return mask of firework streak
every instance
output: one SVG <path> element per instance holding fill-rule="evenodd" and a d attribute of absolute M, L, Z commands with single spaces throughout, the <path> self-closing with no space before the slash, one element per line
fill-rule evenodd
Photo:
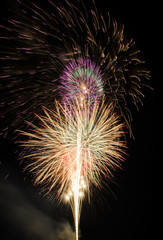
<path fill-rule="evenodd" d="M 132 137 L 131 121 L 132 117 L 127 105 L 130 100 L 138 108 L 138 102 L 142 103 L 143 92 L 142 87 L 149 78 L 149 73 L 146 69 L 144 62 L 140 58 L 133 39 L 128 39 L 124 32 L 124 26 L 113 19 L 108 13 L 105 20 L 92 1 L 92 9 L 88 12 L 82 1 L 76 1 L 76 5 L 72 2 L 64 1 L 64 5 L 51 0 L 47 0 L 46 6 L 38 5 L 34 2 L 17 0 L 17 13 L 14 18 L 9 19 L 0 25 L 3 35 L 0 39 L 2 48 L 1 53 L 1 60 L 3 64 L 1 72 L 1 84 L 2 100 L 0 104 L 2 115 L 6 120 L 2 126 L 2 132 L 5 136 L 7 132 L 18 129 L 21 134 L 27 139 L 20 144 L 24 146 L 23 157 L 26 161 L 28 171 L 34 176 L 34 185 L 41 185 L 47 193 L 55 191 L 59 201 L 65 201 L 70 203 L 74 218 L 76 233 L 76 240 L 79 238 L 79 223 L 82 201 L 84 197 L 90 198 L 91 185 L 102 186 L 102 177 L 110 178 L 114 176 L 114 171 L 121 166 L 126 145 L 124 138 L 124 124 Z M 24 124 L 24 119 L 29 123 Z M 43 115 L 41 113 L 43 105 Z"/>

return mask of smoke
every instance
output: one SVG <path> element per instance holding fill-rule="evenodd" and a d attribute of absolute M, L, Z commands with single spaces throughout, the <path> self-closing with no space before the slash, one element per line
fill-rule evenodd
<path fill-rule="evenodd" d="M 34 206 L 23 194 L 18 188 L 12 185 L 2 184 L 4 185 L 0 185 L 0 211 L 1 233 L 0 231 L 1 236 L 5 234 L 5 237 L 2 239 L 7 239 L 7 240 L 11 239 L 32 240 L 75 240 L 75 234 L 72 230 L 70 224 L 66 221 L 58 221 L 54 220 L 44 212 Z"/>

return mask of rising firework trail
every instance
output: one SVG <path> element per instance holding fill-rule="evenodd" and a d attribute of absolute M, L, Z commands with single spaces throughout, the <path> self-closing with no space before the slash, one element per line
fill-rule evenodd
<path fill-rule="evenodd" d="M 0 73 L 1 83 L 0 89 L 2 94 L 1 109 L 1 115 L 3 119 L 2 130 L 3 135 L 15 136 L 17 128 L 25 140 L 19 141 L 24 148 L 22 155 L 28 171 L 33 175 L 34 185 L 40 185 L 45 193 L 55 192 L 60 201 L 70 202 L 74 218 L 77 240 L 79 236 L 79 222 L 82 203 L 82 199 L 87 197 L 90 202 L 91 185 L 102 186 L 102 177 L 112 178 L 116 169 L 121 167 L 126 146 L 125 135 L 126 130 L 133 136 L 131 124 L 132 116 L 127 104 L 131 102 L 138 108 L 139 103 L 142 103 L 143 93 L 142 86 L 147 85 L 147 81 L 150 77 L 144 62 L 141 58 L 133 40 L 127 37 L 122 24 L 117 22 L 109 13 L 105 14 L 105 20 L 93 1 L 90 12 L 86 10 L 86 6 L 81 0 L 75 1 L 65 1 L 61 3 L 50 0 L 45 1 L 46 6 L 36 1 L 17 0 L 16 10 L 8 10 L 12 17 L 6 20 L 3 16 L 0 27 L 2 34 L 0 38 L 2 68 Z"/>

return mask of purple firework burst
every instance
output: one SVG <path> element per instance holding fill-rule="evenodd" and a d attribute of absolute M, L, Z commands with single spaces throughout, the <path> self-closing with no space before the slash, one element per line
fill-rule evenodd
<path fill-rule="evenodd" d="M 60 96 L 61 94 L 63 104 L 70 105 L 68 104 L 76 98 L 81 104 L 81 105 L 85 102 L 89 102 L 90 106 L 96 101 L 99 101 L 104 93 L 104 80 L 103 82 L 101 71 L 99 66 L 98 66 L 92 61 L 88 58 L 78 58 L 77 60 L 73 60 L 66 65 L 63 74 L 60 78 L 60 81 L 61 85 L 59 86 L 60 92 Z"/>

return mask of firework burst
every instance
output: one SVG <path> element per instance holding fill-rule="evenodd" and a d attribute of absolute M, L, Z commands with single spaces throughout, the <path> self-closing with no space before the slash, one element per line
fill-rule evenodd
<path fill-rule="evenodd" d="M 99 187 L 101 184 L 100 182 L 102 175 L 109 178 L 113 176 L 114 170 L 120 166 L 123 159 L 122 154 L 124 150 L 125 144 L 122 140 L 123 134 L 123 124 L 119 122 L 119 117 L 113 112 L 113 106 L 104 104 L 104 100 L 99 107 L 98 101 L 95 102 L 92 109 L 86 104 L 81 105 L 77 100 L 72 104 L 71 102 L 71 108 L 67 108 L 66 105 L 62 106 L 56 101 L 56 111 L 44 110 L 44 116 L 38 117 L 41 123 L 39 127 L 29 123 L 33 127 L 33 132 L 21 132 L 30 139 L 21 144 L 31 150 L 30 154 L 24 157 L 29 159 L 27 166 L 29 170 L 34 176 L 34 185 L 41 185 L 48 191 L 57 191 L 57 195 L 60 201 L 64 199 L 70 201 L 72 208 L 75 221 L 76 231 L 78 237 L 78 224 L 80 216 L 81 204 L 81 199 L 83 198 L 86 191 L 90 195 L 90 184 L 93 184 Z"/>
<path fill-rule="evenodd" d="M 90 11 L 86 11 L 86 6 L 79 0 L 76 7 L 72 2 L 57 3 L 51 0 L 47 0 L 45 6 L 38 5 L 37 1 L 26 1 L 18 0 L 16 9 L 17 13 L 11 11 L 7 12 L 8 16 L 14 16 L 9 19 L 3 20 L 0 26 L 1 30 L 0 44 L 1 48 L 0 55 L 0 59 L 2 63 L 2 68 L 0 69 L 1 81 L 0 89 L 2 100 L 0 105 L 1 111 L 1 115 L 5 120 L 2 125 L 2 131 L 6 134 L 6 126 L 11 132 L 11 129 L 23 129 L 27 126 L 23 125 L 24 119 L 34 123 L 33 113 L 40 114 L 40 106 L 44 106 L 50 109 L 56 97 L 60 101 L 68 101 L 75 94 L 79 94 L 82 90 L 79 86 L 80 81 L 75 77 L 78 76 L 83 79 L 89 89 L 90 96 L 93 102 L 95 98 L 101 99 L 102 93 L 104 93 L 109 103 L 113 102 L 116 112 L 122 116 L 128 128 L 130 135 L 132 135 L 131 120 L 131 113 L 128 107 L 128 102 L 133 102 L 137 108 L 139 103 L 142 103 L 143 93 L 142 86 L 147 85 L 146 79 L 149 80 L 149 72 L 146 68 L 144 62 L 140 57 L 139 51 L 136 47 L 133 39 L 127 37 L 123 25 L 112 18 L 108 12 L 104 18 L 93 2 Z"/>
<path fill-rule="evenodd" d="M 104 93 L 104 83 L 102 79 L 100 68 L 93 63 L 90 59 L 84 59 L 80 58 L 75 61 L 70 62 L 68 66 L 66 66 L 60 81 L 61 83 L 60 89 L 62 98 L 63 100 L 63 104 L 71 104 L 71 101 L 76 99 L 75 98 L 81 99 L 80 100 L 81 104 L 83 104 L 83 102 L 88 102 L 89 100 L 89 105 L 92 105 L 97 99 L 100 101 Z"/>

